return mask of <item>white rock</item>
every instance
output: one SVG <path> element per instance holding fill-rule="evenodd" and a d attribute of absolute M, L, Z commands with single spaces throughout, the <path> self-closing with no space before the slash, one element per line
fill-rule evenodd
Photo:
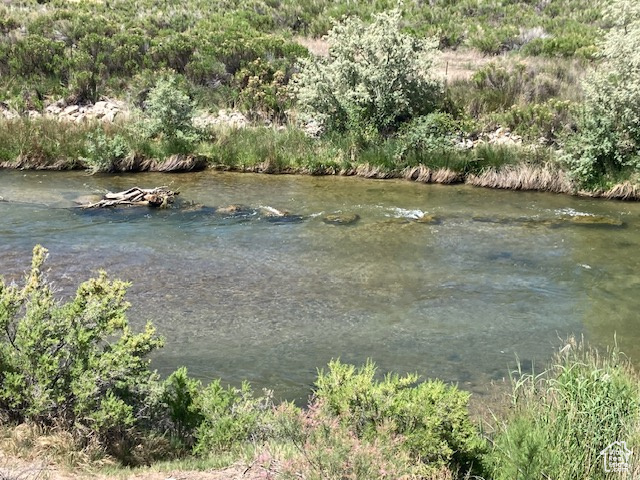
<path fill-rule="evenodd" d="M 115 120 L 116 116 L 118 113 L 117 111 L 111 110 L 105 114 L 102 118 L 102 121 L 110 123 L 113 123 Z"/>
<path fill-rule="evenodd" d="M 80 108 L 76 105 L 71 105 L 67 107 L 62 111 L 62 115 L 70 115 L 78 111 L 79 109 Z"/>

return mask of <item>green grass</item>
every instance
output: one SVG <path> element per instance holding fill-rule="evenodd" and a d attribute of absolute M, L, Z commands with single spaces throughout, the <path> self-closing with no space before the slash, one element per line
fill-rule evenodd
<path fill-rule="evenodd" d="M 626 358 L 615 349 L 603 355 L 581 343 L 570 340 L 556 357 L 551 367 L 540 375 L 518 373 L 514 380 L 511 415 L 499 422 L 499 429 L 493 440 L 493 449 L 487 458 L 495 480 L 520 478 L 607 479 L 599 453 L 614 441 L 626 441 L 629 449 L 640 447 L 640 393 L 638 377 Z M 632 459 L 636 466 L 638 459 Z"/>

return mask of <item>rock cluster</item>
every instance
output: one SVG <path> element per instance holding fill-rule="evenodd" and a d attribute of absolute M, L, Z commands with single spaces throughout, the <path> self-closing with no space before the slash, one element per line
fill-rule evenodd
<path fill-rule="evenodd" d="M 116 119 L 126 118 L 129 116 L 129 112 L 124 103 L 117 101 L 99 101 L 92 105 L 67 105 L 61 100 L 47 106 L 43 112 L 32 110 L 27 111 L 24 115 L 29 118 L 36 118 L 44 116 L 51 118 L 56 118 L 61 121 L 73 122 L 80 123 L 89 120 L 97 119 L 107 123 L 113 123 Z M 20 115 L 3 104 L 0 104 L 0 116 L 9 119 L 18 118 Z"/>
<path fill-rule="evenodd" d="M 7 120 L 13 119 L 19 117 L 19 115 L 14 111 L 9 108 L 8 105 L 3 102 L 0 102 L 0 118 L 9 119 Z"/>
<path fill-rule="evenodd" d="M 107 123 L 112 123 L 117 119 L 128 117 L 128 111 L 126 107 L 123 103 L 114 101 L 99 101 L 94 104 L 85 106 L 73 105 L 66 106 L 60 101 L 45 108 L 45 115 L 55 117 L 62 121 L 69 121 L 79 123 L 88 120 L 97 119 Z"/>
<path fill-rule="evenodd" d="M 482 134 L 475 139 L 465 138 L 460 139 L 457 143 L 458 148 L 469 149 L 485 144 L 507 146 L 522 146 L 522 137 L 511 132 L 509 128 L 505 127 L 499 127 L 493 132 Z"/>
<path fill-rule="evenodd" d="M 233 128 L 245 128 L 249 126 L 250 122 L 244 114 L 236 110 L 229 111 L 224 109 L 220 109 L 217 114 L 202 112 L 195 116 L 193 120 L 194 126 L 201 128 L 208 128 L 216 126 L 227 126 Z"/>

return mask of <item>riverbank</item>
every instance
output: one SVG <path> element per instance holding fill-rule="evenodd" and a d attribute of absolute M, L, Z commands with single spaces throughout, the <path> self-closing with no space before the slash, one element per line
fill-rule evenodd
<path fill-rule="evenodd" d="M 636 181 L 624 180 L 590 190 L 581 189 L 563 167 L 554 148 L 523 143 L 504 129 L 473 141 L 460 139 L 456 145 L 425 152 L 417 150 L 407 155 L 399 155 L 400 143 L 394 139 L 364 142 L 348 137 L 313 138 L 299 128 L 218 124 L 202 129 L 199 140 L 184 143 L 152 140 L 138 135 L 139 126 L 132 122 L 103 123 L 88 120 L 78 124 L 51 118 L 18 119 L 4 120 L 0 133 L 0 168 L 30 170 L 87 170 L 91 172 L 185 172 L 211 169 L 273 174 L 341 175 L 380 179 L 400 178 L 421 183 L 454 184 L 464 183 L 478 187 L 538 191 L 626 200 L 640 200 L 640 190 Z"/>
<path fill-rule="evenodd" d="M 101 479 L 169 480 L 291 479 L 295 478 L 340 479 L 347 475 L 355 479 L 415 479 L 448 480 L 467 478 L 472 472 L 486 479 L 512 479 L 524 470 L 537 477 L 550 475 L 568 480 L 609 478 L 601 452 L 615 437 L 629 451 L 635 451 L 640 437 L 640 404 L 638 375 L 619 352 L 614 350 L 603 355 L 570 338 L 545 372 L 534 374 L 514 372 L 509 391 L 499 387 L 494 390 L 499 400 L 473 419 L 476 440 L 473 462 L 465 468 L 442 464 L 434 469 L 425 458 L 413 465 L 402 448 L 422 426 L 414 424 L 389 444 L 386 437 L 407 412 L 401 405 L 409 399 L 396 390 L 393 410 L 370 411 L 381 406 L 382 382 L 371 382 L 365 367 L 343 371 L 347 376 L 339 376 L 345 384 L 326 387 L 321 376 L 307 410 L 298 410 L 286 404 L 269 406 L 283 431 L 272 431 L 264 438 L 237 439 L 210 452 L 189 453 L 172 449 L 163 437 L 134 446 L 128 459 L 136 458 L 148 465 L 124 465 L 97 442 L 84 440 L 76 433 L 29 424 L 0 427 L 0 474 L 7 479 L 83 480 L 89 478 Z M 456 423 L 469 414 L 461 409 L 452 416 L 445 396 L 430 406 L 428 423 L 440 423 L 445 416 Z M 626 478 L 638 478 L 640 462 L 632 456 L 622 457 Z M 361 421 L 379 424 L 374 433 L 363 436 L 351 415 L 357 415 Z M 429 448 L 429 439 L 424 437 L 420 449 Z M 231 422 L 247 420 L 241 414 Z M 330 369 L 343 368 L 334 362 Z M 430 381 L 422 385 L 438 385 Z M 419 422 L 428 419 L 416 417 Z"/>

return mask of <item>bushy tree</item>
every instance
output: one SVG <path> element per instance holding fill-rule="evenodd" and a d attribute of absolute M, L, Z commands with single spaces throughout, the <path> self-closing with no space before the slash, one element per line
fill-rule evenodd
<path fill-rule="evenodd" d="M 400 10 L 375 15 L 372 24 L 366 25 L 358 18 L 349 18 L 335 25 L 328 34 L 329 56 L 301 59 L 300 71 L 293 80 L 299 107 L 303 115 L 322 123 L 327 131 L 349 132 L 367 136 L 394 132 L 400 124 L 416 116 L 428 114 L 434 110 L 442 89 L 441 83 L 432 76 L 432 67 L 437 41 L 430 39 L 420 39 L 402 32 Z"/>
<path fill-rule="evenodd" d="M 166 140 L 175 141 L 173 140 L 194 141 L 195 131 L 193 124 L 194 104 L 187 94 L 179 87 L 177 78 L 173 76 L 168 76 L 158 80 L 155 86 L 150 92 L 145 103 L 147 120 L 146 130 L 149 137 L 161 137 Z"/>
<path fill-rule="evenodd" d="M 96 436 L 106 442 L 122 437 L 127 431 L 148 416 L 149 393 L 155 381 L 155 375 L 149 368 L 148 355 L 163 343 L 149 323 L 141 333 L 133 333 L 125 315 L 129 305 L 124 299 L 127 283 L 117 280 L 109 280 L 104 272 L 80 285 L 74 298 L 65 304 L 55 300 L 51 287 L 45 280 L 42 270 L 48 251 L 39 245 L 33 249 L 32 265 L 23 286 L 9 285 L 0 280 L 0 411 L 14 421 L 29 420 L 44 426 L 56 425 L 68 430 L 79 430 L 90 436 Z"/>
<path fill-rule="evenodd" d="M 583 184 L 592 185 L 614 179 L 621 170 L 640 173 L 640 9 L 631 0 L 616 0 L 608 7 L 607 16 L 615 21 L 600 46 L 600 63 L 584 82 L 585 99 L 583 109 L 579 116 L 577 133 L 568 139 L 566 160 L 575 177 Z"/>

